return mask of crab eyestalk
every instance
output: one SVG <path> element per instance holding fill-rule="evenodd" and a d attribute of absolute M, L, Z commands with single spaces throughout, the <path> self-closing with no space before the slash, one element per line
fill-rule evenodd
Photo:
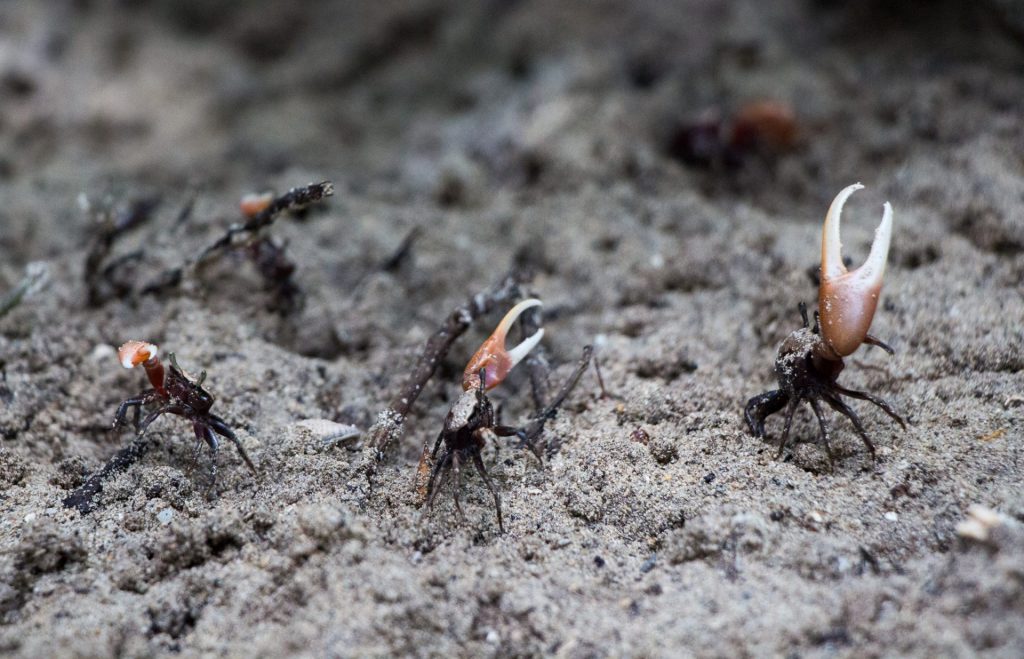
<path fill-rule="evenodd" d="M 130 369 L 141 364 L 144 368 L 148 378 L 154 389 L 162 395 L 167 395 L 164 386 L 164 368 L 158 358 L 158 347 L 154 344 L 135 340 L 124 342 L 118 351 L 118 357 L 123 367 Z"/>
<path fill-rule="evenodd" d="M 463 390 L 468 391 L 479 386 L 481 381 L 480 372 L 484 372 L 484 389 L 490 390 L 502 382 L 513 367 L 523 359 L 540 341 L 545 331 L 540 329 L 511 350 L 507 350 L 505 345 L 508 332 L 514 322 L 528 309 L 543 305 L 539 299 L 527 299 L 515 305 L 503 318 L 493 333 L 481 346 L 468 363 L 463 376 Z"/>
<path fill-rule="evenodd" d="M 827 213 L 823 228 L 822 245 L 821 280 L 819 299 L 820 333 L 823 339 L 819 357 L 831 360 L 839 360 L 852 353 L 866 340 L 877 305 L 884 275 L 892 230 L 892 206 L 885 201 L 882 221 L 878 227 L 868 258 L 862 266 L 849 272 L 841 260 L 840 219 L 843 206 L 852 193 L 865 187 L 859 183 L 847 187 L 838 194 Z"/>

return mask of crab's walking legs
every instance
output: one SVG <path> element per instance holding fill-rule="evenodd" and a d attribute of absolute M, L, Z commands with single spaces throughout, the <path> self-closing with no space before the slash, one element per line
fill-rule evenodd
<path fill-rule="evenodd" d="M 258 473 L 258 470 L 250 458 L 239 440 L 234 433 L 220 417 L 213 414 L 209 415 L 208 424 L 211 430 L 224 437 L 233 443 L 249 469 L 254 475 Z"/>
<path fill-rule="evenodd" d="M 857 414 L 838 397 L 828 393 L 826 393 L 822 396 L 826 403 L 832 407 L 836 411 L 850 419 L 856 431 L 861 438 L 871 455 L 872 462 L 876 461 L 876 452 L 873 444 L 867 434 Z"/>
<path fill-rule="evenodd" d="M 504 533 L 503 519 L 500 495 L 494 486 L 479 452 L 473 454 L 474 463 L 486 486 L 492 495 L 495 503 L 498 524 L 500 533 Z"/>
<path fill-rule="evenodd" d="M 789 404 L 786 413 L 784 429 L 783 434 L 780 440 L 778 451 L 776 455 L 776 459 L 781 457 L 788 442 L 794 415 L 801 401 L 800 397 L 794 397 Z M 762 434 L 763 432 L 763 420 L 762 422 Z"/>
<path fill-rule="evenodd" d="M 870 402 L 882 409 L 886 414 L 899 423 L 902 429 L 906 430 L 907 426 L 903 418 L 885 400 L 868 393 L 860 391 L 848 389 L 834 383 L 833 389 L 839 393 L 853 398 Z"/>
<path fill-rule="evenodd" d="M 761 394 L 749 400 L 745 409 L 745 420 L 756 437 L 765 437 L 764 425 L 766 418 L 782 409 L 790 401 L 790 396 L 781 389 L 776 389 Z"/>
<path fill-rule="evenodd" d="M 152 391 L 146 391 L 133 398 L 130 398 L 120 403 L 116 412 L 113 427 L 117 428 L 124 424 L 129 409 L 133 410 L 133 429 L 138 430 L 140 423 L 142 407 L 158 399 L 159 395 Z"/>

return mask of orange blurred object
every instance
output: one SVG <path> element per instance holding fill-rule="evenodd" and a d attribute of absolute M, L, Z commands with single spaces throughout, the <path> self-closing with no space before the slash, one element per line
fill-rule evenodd
<path fill-rule="evenodd" d="M 243 214 L 251 218 L 267 209 L 273 201 L 274 197 L 273 193 L 269 192 L 263 193 L 251 193 L 243 196 L 240 202 L 240 208 Z"/>
<path fill-rule="evenodd" d="M 797 135 L 797 121 L 793 109 L 785 103 L 774 100 L 761 100 L 748 103 L 738 110 L 733 118 L 729 145 L 743 149 L 759 146 L 780 150 L 790 149 L 795 143 Z"/>

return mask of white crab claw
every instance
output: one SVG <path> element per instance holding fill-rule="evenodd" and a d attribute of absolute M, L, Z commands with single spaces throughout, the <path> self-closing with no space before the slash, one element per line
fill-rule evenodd
<path fill-rule="evenodd" d="M 157 357 L 158 349 L 156 345 L 151 343 L 135 340 L 130 340 L 121 345 L 118 351 L 118 358 L 124 368 L 130 369 Z"/>
<path fill-rule="evenodd" d="M 819 297 L 820 330 L 827 348 L 825 357 L 839 359 L 852 353 L 863 343 L 868 333 L 877 305 L 885 271 L 892 230 L 892 206 L 885 201 L 882 221 L 876 230 L 874 241 L 867 260 L 861 267 L 848 272 L 842 260 L 840 233 L 841 212 L 846 201 L 852 193 L 865 187 L 859 183 L 847 187 L 838 194 L 829 209 L 824 223 L 822 241 L 821 282 Z"/>
<path fill-rule="evenodd" d="M 463 381 L 464 391 L 480 386 L 479 373 L 481 369 L 485 370 L 485 388 L 489 390 L 501 383 L 515 365 L 519 363 L 540 341 L 544 334 L 544 330 L 540 329 L 511 350 L 506 349 L 505 344 L 508 332 L 515 321 L 528 309 L 543 305 L 539 299 L 527 299 L 515 305 L 502 319 L 493 333 L 481 346 L 470 360 L 464 372 Z"/>

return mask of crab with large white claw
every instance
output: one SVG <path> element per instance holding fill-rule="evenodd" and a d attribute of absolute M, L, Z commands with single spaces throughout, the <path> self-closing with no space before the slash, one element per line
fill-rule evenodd
<path fill-rule="evenodd" d="M 877 345 L 892 355 L 893 349 L 868 333 L 878 304 L 892 232 L 893 210 L 887 201 L 867 261 L 859 268 L 849 272 L 841 259 L 840 219 L 843 206 L 852 193 L 865 187 L 858 183 L 847 187 L 838 194 L 826 215 L 822 238 L 821 283 L 819 293 L 819 307 L 813 328 L 809 325 L 805 306 L 801 302 L 800 309 L 804 326 L 787 337 L 780 346 L 774 367 L 780 387 L 750 399 L 745 407 L 745 419 L 754 436 L 765 437 L 764 424 L 768 416 L 786 408 L 785 423 L 778 454 L 784 451 L 790 432 L 793 416 L 801 401 L 808 401 L 820 425 L 821 437 L 831 465 L 833 456 L 829 442 L 829 428 L 823 413 L 822 402 L 849 418 L 874 460 L 875 449 L 858 416 L 841 398 L 846 397 L 872 402 L 906 429 L 905 422 L 886 401 L 871 394 L 844 388 L 836 382 L 844 367 L 843 358 L 853 353 L 862 344 Z"/>
<path fill-rule="evenodd" d="M 423 455 L 420 465 L 420 473 L 426 484 L 423 494 L 427 497 L 428 507 L 432 507 L 436 495 L 449 475 L 454 475 L 453 489 L 456 511 L 464 518 L 460 500 L 460 480 L 462 466 L 471 463 L 480 474 L 494 501 L 499 531 L 504 532 L 501 499 L 491 480 L 482 458 L 481 451 L 490 437 L 518 437 L 521 446 L 528 447 L 542 463 L 542 454 L 535 441 L 543 429 L 544 423 L 555 415 L 559 407 L 575 386 L 590 360 L 593 351 L 588 345 L 584 350 L 584 356 L 555 399 L 525 427 L 499 425 L 487 392 L 502 382 L 513 368 L 537 346 L 544 334 L 544 329 L 539 329 L 512 349 L 506 349 L 507 335 L 512 325 L 529 309 L 541 306 L 541 300 L 527 299 L 517 304 L 506 314 L 490 337 L 485 341 L 469 361 L 463 375 L 463 391 L 451 407 L 431 452 Z"/>

